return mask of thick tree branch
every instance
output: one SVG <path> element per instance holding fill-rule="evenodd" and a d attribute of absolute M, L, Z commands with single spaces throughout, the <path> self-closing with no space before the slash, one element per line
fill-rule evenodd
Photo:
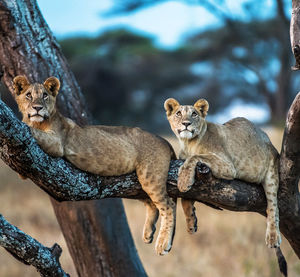
<path fill-rule="evenodd" d="M 299 185 L 300 171 L 300 93 L 297 94 L 289 110 L 287 117 L 280 158 L 279 174 L 280 176 L 280 185 L 278 195 L 280 214 L 285 216 L 280 216 L 280 224 L 281 230 L 285 235 L 298 257 L 300 258 L 300 197 L 298 183 Z"/>
<path fill-rule="evenodd" d="M 281 188 L 286 194 L 290 193 L 295 194 L 299 193 L 298 187 L 300 166 L 300 93 L 298 93 L 293 102 L 288 113 L 287 117 L 285 130 L 282 145 L 280 160 L 280 172 Z"/>
<path fill-rule="evenodd" d="M 0 245 L 3 247 L 19 260 L 25 264 L 34 266 L 40 274 L 41 276 L 50 277 L 68 277 L 69 275 L 62 270 L 59 260 L 62 251 L 59 245 L 55 244 L 52 248 L 49 248 L 44 246 L 34 239 L 21 231 L 16 227 L 6 221 L 4 217 L 0 213 Z"/>
<path fill-rule="evenodd" d="M 58 201 L 76 201 L 117 197 L 139 199 L 147 198 L 134 173 L 116 177 L 102 177 L 81 171 L 65 160 L 51 157 L 41 150 L 31 135 L 29 127 L 17 120 L 12 111 L 0 100 L 0 148 L 1 158 L 12 168 L 19 173 L 31 179 L 35 183 Z M 196 200 L 213 206 L 235 211 L 251 211 L 265 215 L 266 204 L 264 192 L 262 186 L 248 183 L 238 180 L 228 181 L 214 178 L 210 173 L 202 174 L 200 165 L 196 173 L 196 182 L 190 191 L 183 193 L 179 192 L 176 185 L 177 181 L 177 171 L 182 161 L 176 160 L 171 162 L 168 179 L 167 189 L 170 196 Z M 299 195 L 296 183 L 299 178 L 300 167 L 299 158 L 299 151 L 300 101 L 300 94 L 298 94 L 290 109 L 282 148 L 280 177 L 281 183 L 279 192 L 280 226 L 281 231 L 290 242 L 296 254 L 300 257 L 300 240 L 299 236 L 300 230 Z"/>
<path fill-rule="evenodd" d="M 81 171 L 65 160 L 51 157 L 43 152 L 31 135 L 29 127 L 17 119 L 9 108 L 0 100 L 0 148 L 1 158 L 13 169 L 24 176 L 29 178 L 54 198 L 59 201 L 70 201 L 89 200 L 116 197 L 139 199 L 147 198 L 147 196 L 140 186 L 135 173 L 117 177 L 100 177 L 96 175 Z M 265 201 L 263 190 L 260 186 L 243 182 L 236 180 L 230 182 L 216 179 L 209 174 L 197 174 L 197 183 L 189 192 L 185 193 L 179 192 L 176 185 L 177 181 L 177 171 L 182 162 L 183 161 L 172 161 L 168 178 L 168 192 L 173 197 L 181 197 L 193 199 L 197 201 L 203 202 L 231 210 L 242 211 L 246 211 L 251 210 L 257 212 L 264 213 L 265 207 Z"/>

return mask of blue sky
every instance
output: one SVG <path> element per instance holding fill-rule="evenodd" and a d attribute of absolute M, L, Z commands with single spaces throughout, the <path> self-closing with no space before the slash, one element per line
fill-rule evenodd
<path fill-rule="evenodd" d="M 58 38 L 80 34 L 89 35 L 96 35 L 108 29 L 120 26 L 125 26 L 138 32 L 143 32 L 154 38 L 154 42 L 161 47 L 172 48 L 176 47 L 184 36 L 192 32 L 221 24 L 220 20 L 200 5 L 185 4 L 184 2 L 176 1 L 167 1 L 160 4 L 154 5 L 130 14 L 122 16 L 110 17 L 104 17 L 103 14 L 111 8 L 114 0 L 38 0 L 41 11 L 50 27 Z M 248 15 L 242 7 L 249 0 L 224 0 L 221 9 L 226 13 L 234 13 L 235 18 L 247 20 Z M 259 17 L 269 16 L 274 10 L 274 0 L 260 0 L 256 2 L 258 8 L 261 4 L 264 8 Z"/>
<path fill-rule="evenodd" d="M 97 1 L 89 0 L 84 1 L 80 0 L 38 0 L 41 11 L 50 27 L 57 37 L 62 37 L 80 34 L 89 35 L 96 35 L 110 28 L 114 28 L 117 26 L 126 26 L 139 32 L 143 32 L 153 37 L 156 44 L 162 47 L 176 47 L 183 35 L 204 28 L 215 25 L 220 23 L 216 17 L 208 12 L 203 7 L 192 5 L 188 5 L 175 1 L 171 1 L 149 7 L 140 11 L 125 16 L 109 17 L 100 16 L 112 6 L 112 0 L 101 0 Z"/>

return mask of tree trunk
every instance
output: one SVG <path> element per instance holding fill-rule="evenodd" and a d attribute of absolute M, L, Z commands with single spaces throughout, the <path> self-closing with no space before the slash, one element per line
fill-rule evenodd
<path fill-rule="evenodd" d="M 35 0 L 0 0 L 0 74 L 4 83 L 12 93 L 12 79 L 17 75 L 26 75 L 31 82 L 41 82 L 50 76 L 57 76 L 62 82 L 62 88 L 58 98 L 58 107 L 60 111 L 80 124 L 86 124 L 89 118 L 81 91 L 57 43 L 42 16 Z M 59 203 L 51 199 L 52 204 L 68 246 L 79 276 L 146 276 L 133 242 L 127 222 L 122 203 L 120 199 L 75 203 L 71 202 Z"/>
<path fill-rule="evenodd" d="M 275 98 L 275 109 L 271 110 L 272 121 L 275 123 L 281 122 L 285 119 L 286 115 L 286 111 L 288 110 L 289 100 L 289 96 L 288 94 L 290 90 L 291 76 L 290 54 L 289 41 L 289 23 L 284 11 L 284 4 L 282 0 L 277 0 L 277 13 L 280 20 L 278 26 L 278 39 L 281 43 L 280 44 L 280 55 L 279 57 L 281 62 L 281 66 L 278 74 L 277 81 L 277 90 L 274 96 Z"/>

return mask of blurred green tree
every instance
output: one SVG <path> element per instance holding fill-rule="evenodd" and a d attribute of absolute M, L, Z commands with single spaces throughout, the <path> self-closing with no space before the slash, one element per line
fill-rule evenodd
<path fill-rule="evenodd" d="M 198 1 L 186 0 L 180 1 L 192 5 L 201 5 L 220 19 L 221 27 L 196 34 L 187 39 L 186 43 L 183 47 L 180 57 L 182 64 L 186 66 L 188 61 L 199 76 L 198 83 L 203 83 L 193 88 L 211 101 L 217 110 L 238 98 L 259 103 L 264 102 L 268 104 L 272 122 L 279 122 L 283 120 L 295 93 L 295 87 L 300 86 L 291 73 L 291 53 L 289 45 L 289 15 L 286 11 L 291 5 L 291 1 L 277 0 L 271 1 L 259 1 L 249 0 L 241 2 L 239 11 L 231 9 L 225 0 L 204 0 Z M 147 0 L 116 0 L 111 10 L 106 13 L 107 17 L 132 12 L 162 2 L 166 2 L 166 0 L 151 1 Z"/>
<path fill-rule="evenodd" d="M 136 125 L 151 130 L 156 129 L 157 125 L 152 128 L 150 123 L 161 121 L 157 116 L 157 111 L 160 116 L 163 109 L 162 104 L 168 94 L 177 89 L 183 86 L 196 82 L 199 78 L 190 72 L 190 61 L 180 58 L 182 51 L 168 51 L 156 48 L 153 44 L 152 39 L 122 29 L 107 32 L 96 38 L 73 38 L 60 41 L 62 49 L 69 61 L 73 71 L 84 91 L 92 113 L 102 124 L 126 124 Z M 147 110 L 147 117 L 145 117 L 145 110 Z"/>
<path fill-rule="evenodd" d="M 285 11 L 291 1 L 277 0 L 270 2 L 249 0 L 241 3 L 241 11 L 229 10 L 224 0 L 206 0 L 197 2 L 186 0 L 185 3 L 201 5 L 219 18 L 221 23 L 213 29 L 206 30 L 189 35 L 178 49 L 168 50 L 157 48 L 154 44 L 152 38 L 123 29 L 108 31 L 96 38 L 80 37 L 69 38 L 60 41 L 64 53 L 71 65 L 72 69 L 85 93 L 91 111 L 97 121 L 103 124 L 137 125 L 150 131 L 164 131 L 168 122 L 161 120 L 165 114 L 161 104 L 167 97 L 175 97 L 186 103 L 191 103 L 198 98 L 207 98 L 211 105 L 210 114 L 218 113 L 238 99 L 247 103 L 268 104 L 272 123 L 281 123 L 300 83 L 291 72 L 291 53 L 289 45 L 288 31 L 289 19 Z M 108 15 L 131 12 L 143 7 L 164 1 L 130 0 L 126 1 L 117 1 Z"/>

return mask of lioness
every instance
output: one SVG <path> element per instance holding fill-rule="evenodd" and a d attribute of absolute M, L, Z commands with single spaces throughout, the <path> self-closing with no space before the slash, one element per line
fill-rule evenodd
<path fill-rule="evenodd" d="M 152 242 L 159 211 L 162 218 L 161 225 L 155 247 L 158 254 L 163 255 L 170 251 L 175 227 L 176 205 L 166 192 L 166 183 L 170 160 L 174 153 L 172 147 L 163 139 L 137 128 L 102 126 L 89 126 L 81 127 L 71 120 L 63 116 L 57 111 L 55 103 L 60 86 L 59 79 L 50 76 L 43 84 L 35 83 L 31 85 L 25 76 L 16 76 L 13 81 L 15 92 L 15 98 L 25 123 L 31 127 L 31 131 L 41 148 L 50 155 L 57 157 L 64 157 L 78 168 L 96 174 L 107 176 L 120 175 L 136 171 L 139 181 L 151 200 L 144 201 L 147 213 L 143 233 L 143 239 L 147 244 Z"/>
<path fill-rule="evenodd" d="M 187 105 L 180 105 L 175 99 L 171 98 L 165 101 L 164 105 L 171 128 L 179 140 L 181 148 L 179 156 L 182 159 L 186 159 L 179 171 L 178 186 L 179 190 L 184 192 L 190 189 L 194 182 L 195 170 L 196 164 L 200 162 L 205 164 L 211 169 L 212 173 L 215 177 L 230 180 L 235 178 L 254 183 L 262 184 L 264 189 L 267 201 L 267 217 L 266 244 L 270 247 L 279 247 L 281 240 L 279 228 L 279 214 L 277 202 L 277 193 L 279 184 L 278 167 L 279 155 L 266 134 L 245 118 L 235 118 L 222 125 L 211 123 L 205 120 L 209 107 L 208 101 L 202 99 L 198 100 L 193 106 Z M 193 211 L 193 202 L 188 201 L 184 201 L 185 209 Z"/>

